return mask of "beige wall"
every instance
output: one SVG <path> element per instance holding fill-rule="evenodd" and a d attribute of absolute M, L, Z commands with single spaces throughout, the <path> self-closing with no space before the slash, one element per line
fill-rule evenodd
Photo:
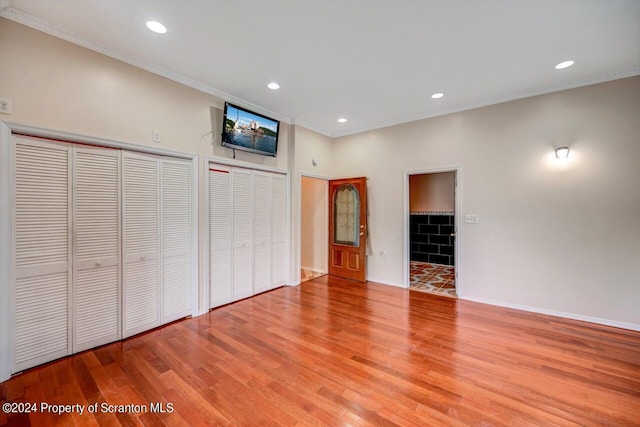
<path fill-rule="evenodd" d="M 0 96 L 12 99 L 13 115 L 0 115 L 0 120 L 157 148 L 199 155 L 199 235 L 205 235 L 204 204 L 205 155 L 229 159 L 233 157 L 232 150 L 221 146 L 221 127 L 224 101 L 156 75 L 5 19 L 0 19 Z M 289 146 L 294 144 L 289 125 L 281 123 L 277 158 L 237 151 L 237 160 L 285 170 L 289 169 Z M 199 241 L 201 265 L 205 265 L 205 239 Z M 204 297 L 205 275 L 200 271 L 200 294 Z M 153 130 L 160 132 L 162 143 L 152 142 Z M 207 302 L 201 297 L 200 311 L 206 310 Z"/>
<path fill-rule="evenodd" d="M 370 213 L 369 223 L 373 253 L 369 258 L 369 279 L 403 285 L 404 255 L 404 172 L 459 167 L 458 193 L 462 214 L 478 214 L 479 224 L 459 224 L 459 293 L 466 298 L 619 324 L 640 329 L 640 281 L 640 190 L 640 76 L 511 102 L 339 138 L 334 143 L 334 174 L 369 177 Z M 572 153 L 566 163 L 554 159 L 554 147 L 569 144 Z M 387 260 L 379 256 L 382 249 L 388 253 Z"/>
<path fill-rule="evenodd" d="M 284 125 L 276 159 L 238 152 L 239 160 L 291 171 L 292 241 L 292 278 L 300 267 L 300 194 L 302 175 L 325 177 L 368 176 L 370 243 L 368 279 L 402 286 L 404 270 L 405 172 L 459 167 L 458 192 L 462 213 L 479 214 L 480 224 L 459 224 L 459 290 L 462 297 L 639 327 L 640 275 L 640 193 L 637 186 L 640 181 L 640 76 L 390 127 L 334 140 L 301 127 Z M 220 147 L 221 100 L 96 53 L 0 18 L 0 96 L 12 98 L 14 114 L 1 120 L 197 154 L 202 156 L 215 154 L 230 159 L 232 150 Z M 552 152 L 557 145 L 570 145 L 572 157 L 565 163 L 554 161 Z M 200 171 L 200 232 L 204 233 L 204 169 Z M 161 132 L 162 144 L 151 141 L 152 130 Z M 206 251 L 201 241 L 201 258 Z"/>
<path fill-rule="evenodd" d="M 302 188 L 302 180 L 306 177 L 320 178 L 325 180 L 333 177 L 332 167 L 333 145 L 333 140 L 326 136 L 299 126 L 293 126 L 293 131 L 295 143 L 289 154 L 293 153 L 293 170 L 291 184 L 292 218 L 292 228 L 291 232 L 292 238 L 292 269 L 291 276 L 296 282 L 299 280 L 300 268 L 304 265 L 302 261 L 302 235 L 300 231 L 302 226 L 302 202 L 301 198 Z M 314 254 L 328 253 L 328 247 L 314 251 Z M 322 261 L 325 269 L 329 261 Z M 316 165 L 313 164 L 313 159 L 317 159 Z"/>
<path fill-rule="evenodd" d="M 301 226 L 301 267 L 320 272 L 326 273 L 328 268 L 328 181 L 306 176 L 302 176 L 301 183 L 301 214 L 300 218 Z"/>
<path fill-rule="evenodd" d="M 0 68 L 0 96 L 13 99 L 13 116 L 2 116 L 3 120 L 51 129 L 201 155 L 233 158 L 232 150 L 220 145 L 223 100 L 187 87 L 151 73 L 29 28 L 0 17 L 0 50 L 3 64 L 11 64 Z M 281 124 L 282 133 L 278 146 L 278 158 L 273 158 L 237 151 L 238 160 L 279 168 L 287 169 L 287 157 L 289 125 Z M 153 130 L 160 132 L 162 143 L 152 142 Z"/>
<path fill-rule="evenodd" d="M 410 212 L 455 212 L 455 172 L 439 172 L 441 173 L 418 174 L 409 176 L 409 206 Z"/>

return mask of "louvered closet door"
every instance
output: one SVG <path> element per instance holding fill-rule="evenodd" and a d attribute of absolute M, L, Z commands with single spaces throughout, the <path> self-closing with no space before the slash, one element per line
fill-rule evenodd
<path fill-rule="evenodd" d="M 192 262 L 192 184 L 191 161 L 176 159 L 162 159 L 160 163 L 161 169 L 161 206 L 162 228 L 162 299 L 163 303 L 162 318 L 164 324 L 191 314 Z"/>
<path fill-rule="evenodd" d="M 271 287 L 273 288 L 284 285 L 287 280 L 287 229 L 288 225 L 287 218 L 287 181 L 285 175 L 273 174 L 271 184 L 271 231 L 272 253 L 272 265 L 271 269 L 272 275 Z"/>
<path fill-rule="evenodd" d="M 208 175 L 209 180 L 208 185 L 209 266 L 210 307 L 216 307 L 232 301 L 232 283 L 231 279 L 232 267 L 232 222 L 231 199 L 231 174 L 229 168 L 216 165 L 210 165 Z"/>
<path fill-rule="evenodd" d="M 271 212 L 271 175 L 263 172 L 254 171 L 254 197 L 253 201 L 254 223 L 254 294 L 271 289 L 271 242 L 270 238 L 271 230 L 270 222 Z"/>
<path fill-rule="evenodd" d="M 235 300 L 247 297 L 253 295 L 253 213 L 252 190 L 252 171 L 243 169 L 232 169 L 233 218 L 233 298 Z"/>
<path fill-rule="evenodd" d="M 74 225 L 73 254 L 73 353 L 114 341 L 120 338 L 120 234 L 120 150 L 94 148 L 73 148 L 73 221 Z"/>
<path fill-rule="evenodd" d="M 15 137 L 15 204 L 14 223 L 15 285 L 14 322 L 15 328 L 13 373 L 67 355 L 70 351 L 69 326 L 70 236 L 70 218 L 69 211 L 70 199 L 69 148 L 64 145 Z"/>
<path fill-rule="evenodd" d="M 127 337 L 160 325 L 160 293 L 159 278 L 160 274 L 159 243 L 160 232 L 159 221 L 159 174 L 158 159 L 153 156 L 123 152 L 123 187 L 124 217 L 123 249 L 124 253 L 123 314 L 124 319 L 123 336 Z"/>

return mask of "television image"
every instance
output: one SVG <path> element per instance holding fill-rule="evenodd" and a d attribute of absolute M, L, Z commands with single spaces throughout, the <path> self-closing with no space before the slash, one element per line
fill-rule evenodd
<path fill-rule="evenodd" d="M 229 103 L 225 103 L 223 123 L 222 145 L 234 149 L 275 157 L 277 152 L 277 147 L 279 127 L 279 121 L 271 119 L 267 117 Z"/>

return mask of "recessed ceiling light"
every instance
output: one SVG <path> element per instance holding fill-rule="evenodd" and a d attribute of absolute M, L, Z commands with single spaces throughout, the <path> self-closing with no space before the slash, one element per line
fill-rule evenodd
<path fill-rule="evenodd" d="M 345 118 L 339 118 L 337 121 L 340 123 L 346 123 L 347 121 L 347 119 Z"/>
<path fill-rule="evenodd" d="M 443 97 L 445 95 L 442 93 L 434 93 L 431 97 L 434 99 L 438 99 Z"/>
<path fill-rule="evenodd" d="M 146 26 L 152 31 L 156 33 L 163 34 L 167 32 L 167 30 L 165 26 L 159 22 L 151 20 L 146 22 Z"/>
<path fill-rule="evenodd" d="M 273 90 L 277 90 L 281 87 L 280 86 L 278 83 L 274 82 L 270 82 L 267 86 L 269 89 Z"/>
<path fill-rule="evenodd" d="M 573 65 L 574 65 L 574 61 L 570 60 L 559 63 L 555 67 L 555 69 L 559 69 L 558 70 L 567 68 Z"/>

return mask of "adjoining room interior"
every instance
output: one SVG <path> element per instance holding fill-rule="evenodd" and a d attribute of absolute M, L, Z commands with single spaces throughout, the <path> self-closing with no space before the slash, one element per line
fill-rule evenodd
<path fill-rule="evenodd" d="M 447 1 L 338 0 L 308 1 L 0 0 L 0 426 L 57 425 L 498 425 L 637 425 L 640 405 L 640 226 L 640 119 L 640 4 L 637 0 Z M 456 192 L 445 204 L 410 206 L 410 181 L 427 177 Z M 358 199 L 347 196 L 334 216 L 329 213 L 331 186 L 341 180 L 358 181 Z M 410 288 L 411 248 L 416 262 L 429 262 L 438 277 L 415 291 Z M 357 280 L 325 274 L 337 265 L 360 266 Z M 332 218 L 353 218 L 360 205 L 360 222 L 344 221 L 329 240 Z M 334 257 L 337 244 L 355 249 Z"/>
<path fill-rule="evenodd" d="M 323 276 L 328 273 L 328 180 L 305 175 L 301 175 L 301 208 L 300 221 L 301 225 L 300 232 L 301 246 L 300 250 L 301 262 L 301 282 Z"/>
<path fill-rule="evenodd" d="M 409 212 L 410 218 L 409 241 L 410 245 L 409 288 L 413 290 L 452 297 L 456 297 L 455 268 L 455 246 L 456 240 L 455 201 L 456 171 L 447 172 L 419 173 L 409 175 Z"/>

